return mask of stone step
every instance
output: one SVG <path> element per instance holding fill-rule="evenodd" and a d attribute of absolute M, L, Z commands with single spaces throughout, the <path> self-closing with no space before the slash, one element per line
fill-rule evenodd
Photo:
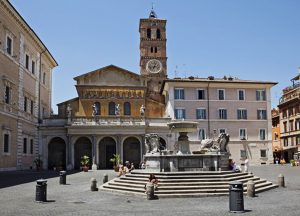
<path fill-rule="evenodd" d="M 159 185 L 172 185 L 177 186 L 175 185 L 180 185 L 184 186 L 185 185 L 200 185 L 198 184 L 205 185 L 215 185 L 224 184 L 228 185 L 229 181 L 213 181 L 215 182 L 209 181 L 201 181 L 183 182 L 169 182 L 161 181 L 160 180 Z M 144 185 L 148 182 L 144 180 L 142 181 L 134 181 L 124 178 L 126 179 L 121 179 L 117 178 L 113 180 L 116 182 L 127 183 L 131 184 Z M 247 178 L 239 180 L 241 182 L 245 184 L 246 183 L 250 180 L 256 181 L 260 179 L 259 177 L 250 177 L 252 178 Z"/>
<path fill-rule="evenodd" d="M 197 172 L 193 171 L 187 171 L 181 172 L 183 171 L 173 172 L 148 172 L 144 170 L 134 170 L 130 172 L 132 173 L 130 174 L 137 174 L 148 175 L 148 177 L 150 173 L 156 175 L 160 175 L 169 176 L 178 175 L 182 176 L 187 175 L 204 175 L 209 174 L 207 175 L 212 175 L 229 174 L 238 173 L 240 172 L 228 171 L 218 171 L 220 172 L 212 171 L 201 171 Z"/>
<path fill-rule="evenodd" d="M 257 193 L 260 193 L 265 191 L 273 189 L 278 187 L 278 185 L 276 184 L 271 183 L 270 185 L 258 188 L 259 189 L 255 189 L 256 194 Z"/>
<path fill-rule="evenodd" d="M 189 178 L 179 178 L 181 177 L 175 178 L 167 178 L 165 179 L 157 177 L 160 182 L 193 182 L 204 181 L 209 182 L 230 181 L 234 181 L 253 177 L 253 175 L 251 174 L 247 174 L 249 175 L 238 176 L 227 178 Z M 129 176 L 123 176 L 119 178 L 121 179 L 125 179 L 133 181 L 142 181 L 147 182 L 148 179 L 146 178 L 141 178 Z"/>
<path fill-rule="evenodd" d="M 165 184 L 160 183 L 158 188 L 159 190 L 170 189 L 174 189 L 178 190 L 183 189 L 188 189 L 207 188 L 228 188 L 229 186 L 228 182 L 221 182 L 217 184 L 211 184 L 208 182 L 205 183 L 207 184 L 198 183 L 194 183 L 185 185 L 181 184 L 177 184 L 163 183 Z M 114 181 L 109 182 L 109 185 L 129 187 L 145 188 L 146 183 L 141 183 L 137 184 L 134 182 L 129 182 L 116 180 Z M 259 179 L 254 181 L 255 184 L 258 184 L 266 182 L 266 180 L 264 179 Z M 247 188 L 247 184 L 244 184 L 244 188 Z"/>
<path fill-rule="evenodd" d="M 182 179 L 189 178 L 187 179 L 200 178 L 227 178 L 234 177 L 250 175 L 248 173 L 234 172 L 236 173 L 222 174 L 213 174 L 215 175 L 208 174 L 196 173 L 192 175 L 186 175 L 188 174 L 182 175 L 168 175 L 156 174 L 155 176 L 159 179 Z M 141 173 L 129 173 L 131 174 L 126 174 L 125 177 L 134 178 L 143 178 L 147 179 L 149 178 L 149 174 Z"/>

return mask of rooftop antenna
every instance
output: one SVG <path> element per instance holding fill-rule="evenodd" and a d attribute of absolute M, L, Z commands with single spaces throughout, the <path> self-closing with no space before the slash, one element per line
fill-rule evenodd
<path fill-rule="evenodd" d="M 176 64 L 174 74 L 175 78 L 174 76 L 175 79 L 178 75 L 178 66 Z"/>
<path fill-rule="evenodd" d="M 152 1 L 152 10 L 154 10 L 154 3 Z"/>
<path fill-rule="evenodd" d="M 185 65 L 186 67 L 186 64 L 183 64 L 183 67 L 185 79 L 187 76 L 186 69 Z"/>

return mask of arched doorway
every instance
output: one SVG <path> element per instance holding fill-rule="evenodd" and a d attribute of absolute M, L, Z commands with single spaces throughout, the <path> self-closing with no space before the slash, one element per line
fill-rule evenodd
<path fill-rule="evenodd" d="M 52 138 L 48 145 L 48 169 L 53 170 L 54 168 L 57 169 L 65 169 L 66 167 L 66 146 L 65 142 L 62 138 L 58 137 Z"/>
<path fill-rule="evenodd" d="M 163 138 L 159 137 L 160 146 L 160 150 L 165 150 L 166 148 L 166 142 Z"/>
<path fill-rule="evenodd" d="M 89 156 L 90 160 L 90 165 L 91 167 L 92 157 L 92 144 L 90 140 L 86 137 L 80 137 L 76 142 L 74 146 L 74 169 L 80 169 L 81 165 L 80 160 L 81 162 L 81 157 L 85 155 Z"/>
<path fill-rule="evenodd" d="M 113 154 L 116 154 L 116 143 L 114 139 L 110 137 L 104 137 L 99 143 L 99 168 L 102 169 L 112 169 L 113 167 L 112 161 L 111 163 L 110 160 L 113 156 Z"/>
<path fill-rule="evenodd" d="M 130 138 L 126 138 L 123 143 L 123 162 L 128 161 L 130 161 L 130 163 L 134 163 L 134 166 L 137 167 L 138 167 L 141 161 L 141 160 L 140 141 L 137 138 L 133 137 L 128 137 Z"/>

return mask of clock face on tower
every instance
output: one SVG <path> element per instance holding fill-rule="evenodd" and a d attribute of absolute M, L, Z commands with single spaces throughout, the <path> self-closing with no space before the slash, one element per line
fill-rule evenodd
<path fill-rule="evenodd" d="M 162 69 L 162 65 L 160 61 L 156 59 L 152 59 L 148 61 L 146 65 L 146 68 L 148 72 L 155 73 L 159 73 Z"/>

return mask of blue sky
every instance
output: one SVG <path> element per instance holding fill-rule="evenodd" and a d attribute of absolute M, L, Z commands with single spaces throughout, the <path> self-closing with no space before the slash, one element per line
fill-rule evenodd
<path fill-rule="evenodd" d="M 158 17 L 167 19 L 167 39 L 168 71 L 169 77 L 173 78 L 176 65 L 178 66 L 178 76 L 192 76 L 206 77 L 210 76 L 221 77 L 230 75 L 243 79 L 273 81 L 280 83 L 272 89 L 272 107 L 276 106 L 284 87 L 291 84 L 290 79 L 298 74 L 298 68 L 300 64 L 300 1 L 295 0 L 177 0 L 87 0 L 10 0 L 14 6 L 39 36 L 56 59 L 59 65 L 53 72 L 53 98 L 52 105 L 55 113 L 57 103 L 77 96 L 72 77 L 112 64 L 113 64 L 139 74 L 139 36 L 138 27 L 140 18 L 147 18 L 150 12 L 152 1 Z"/>

